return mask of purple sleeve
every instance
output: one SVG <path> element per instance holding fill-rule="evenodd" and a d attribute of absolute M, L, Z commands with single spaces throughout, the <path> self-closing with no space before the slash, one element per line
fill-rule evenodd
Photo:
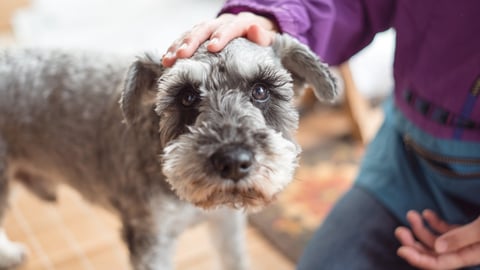
<path fill-rule="evenodd" d="M 275 21 L 282 32 L 288 33 L 307 45 L 329 64 L 336 65 L 343 62 L 370 43 L 376 33 L 388 29 L 391 24 L 395 4 L 395 0 L 299 0 L 295 1 L 289 0 L 228 0 L 225 4 L 220 13 L 238 13 L 244 11 L 248 11 L 265 16 Z"/>

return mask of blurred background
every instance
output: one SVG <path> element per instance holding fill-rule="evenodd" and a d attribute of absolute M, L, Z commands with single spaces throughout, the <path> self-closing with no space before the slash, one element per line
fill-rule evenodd
<path fill-rule="evenodd" d="M 293 182 L 274 204 L 259 213 L 250 216 L 247 237 L 252 269 L 293 269 L 305 245 L 339 196 L 348 189 L 354 178 L 365 147 L 372 138 L 382 119 L 381 102 L 392 90 L 391 66 L 393 57 L 394 30 L 389 30 L 377 36 L 373 43 L 346 63 L 333 69 L 340 82 L 342 94 L 337 103 L 328 105 L 317 102 L 308 88 L 298 102 L 301 120 L 297 138 L 303 149 L 300 166 Z M 0 48 L 12 46 L 48 47 L 103 51 L 111 53 L 138 55 L 145 51 L 157 51 L 163 54 L 170 44 L 182 34 L 196 24 L 215 17 L 223 2 L 219 0 L 40 0 L 0 0 Z M 61 187 L 58 204 L 43 203 L 20 186 L 14 186 L 10 210 L 5 220 L 5 229 L 12 240 L 24 243 L 29 250 L 28 260 L 21 270 L 129 269 L 127 254 L 119 235 L 120 224 L 112 214 L 87 203 L 74 191 L 66 187 Z M 182 235 L 175 257 L 177 269 L 217 269 L 217 255 L 212 248 L 205 225 L 199 225 Z"/>
<path fill-rule="evenodd" d="M 183 33 L 199 22 L 215 17 L 223 1 L 217 0 L 182 0 L 178 1 L 158 0 L 118 0 L 114 1 L 102 0 L 1 0 L 10 3 L 18 2 L 24 7 L 13 14 L 10 22 L 17 44 L 49 47 L 86 48 L 105 51 L 125 53 L 134 53 L 152 49 L 164 52 L 171 43 Z"/>

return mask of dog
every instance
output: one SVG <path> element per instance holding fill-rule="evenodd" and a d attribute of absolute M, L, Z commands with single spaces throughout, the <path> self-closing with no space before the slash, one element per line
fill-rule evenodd
<path fill-rule="evenodd" d="M 307 47 L 288 34 L 278 34 L 271 46 L 263 47 L 242 38 L 233 39 L 220 53 L 209 53 L 203 44 L 191 58 L 178 60 L 172 68 L 161 66 L 161 57 L 151 52 L 137 58 L 119 57 L 103 54 L 52 49 L 7 49 L 0 53 L 0 217 L 7 209 L 10 181 L 18 181 L 35 194 L 48 201 L 55 201 L 56 185 L 65 184 L 75 189 L 87 200 L 115 212 L 122 224 L 122 236 L 128 248 L 132 268 L 137 270 L 172 269 L 172 254 L 177 236 L 188 227 L 201 221 L 210 222 L 214 243 L 220 251 L 223 269 L 248 269 L 243 232 L 246 212 L 258 210 L 271 202 L 292 180 L 301 150 L 294 137 L 299 118 L 293 102 L 295 88 L 306 83 L 312 85 L 318 98 L 330 102 L 337 94 L 335 82 L 327 66 Z M 0 234 L 0 269 L 10 269 L 18 265 L 26 258 L 22 245 L 10 241 L 2 230 Z"/>

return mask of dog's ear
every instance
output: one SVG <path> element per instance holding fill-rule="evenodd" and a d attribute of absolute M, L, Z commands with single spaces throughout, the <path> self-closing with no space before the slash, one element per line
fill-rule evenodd
<path fill-rule="evenodd" d="M 309 84 L 314 88 L 316 97 L 325 101 L 333 101 L 337 94 L 337 88 L 335 79 L 330 72 L 327 64 L 321 62 L 317 55 L 310 50 L 307 46 L 301 43 L 296 39 L 287 34 L 276 34 L 272 47 L 275 53 L 281 60 L 283 66 L 292 73 L 293 77 Z"/>
<path fill-rule="evenodd" d="M 128 124 L 133 123 L 140 116 L 142 111 L 154 105 L 157 88 L 157 82 L 162 73 L 164 68 L 161 64 L 161 58 L 147 52 L 143 57 L 139 57 L 128 69 L 120 102 L 124 117 Z"/>

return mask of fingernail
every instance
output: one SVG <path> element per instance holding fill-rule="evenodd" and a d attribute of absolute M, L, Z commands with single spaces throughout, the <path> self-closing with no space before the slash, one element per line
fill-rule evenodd
<path fill-rule="evenodd" d="M 168 52 L 162 57 L 164 58 L 168 58 L 168 59 L 173 57 L 173 53 L 172 52 Z"/>
<path fill-rule="evenodd" d="M 213 44 L 214 44 L 218 43 L 219 39 L 218 38 L 214 38 L 210 40 L 209 39 L 208 45 Z"/>
<path fill-rule="evenodd" d="M 176 50 L 182 50 L 186 49 L 188 45 L 185 43 L 184 43 Z"/>
<path fill-rule="evenodd" d="M 447 251 L 448 245 L 446 241 L 440 240 L 435 243 L 435 250 L 440 253 Z"/>

